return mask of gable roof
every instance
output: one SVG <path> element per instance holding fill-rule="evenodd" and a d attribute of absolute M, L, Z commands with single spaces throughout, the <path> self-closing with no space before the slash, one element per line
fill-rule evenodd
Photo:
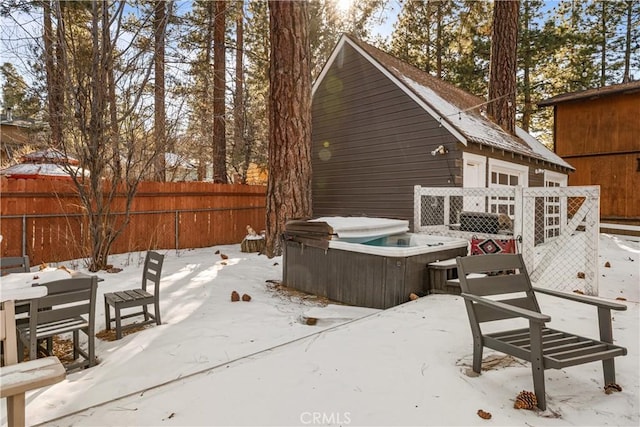
<path fill-rule="evenodd" d="M 573 170 L 574 168 L 532 136 L 520 128 L 516 129 L 516 136 L 510 134 L 483 115 L 483 107 L 487 102 L 483 99 L 475 96 L 400 60 L 370 45 L 345 34 L 341 38 L 322 71 L 314 83 L 312 94 L 316 91 L 331 66 L 347 43 L 393 82 L 462 143 L 466 145 L 470 142 L 528 157 L 541 160 Z"/>
<path fill-rule="evenodd" d="M 592 89 L 558 95 L 548 99 L 541 101 L 536 104 L 539 106 L 550 106 L 565 102 L 586 99 L 594 99 L 608 96 L 616 94 L 627 94 L 640 92 L 640 81 L 634 81 L 632 82 L 618 84 Z"/>

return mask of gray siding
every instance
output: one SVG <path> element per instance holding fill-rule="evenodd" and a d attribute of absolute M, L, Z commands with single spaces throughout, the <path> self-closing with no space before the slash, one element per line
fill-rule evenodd
<path fill-rule="evenodd" d="M 457 186 L 461 175 L 460 162 L 454 161 L 462 155 L 456 148 L 457 140 L 442 127 L 407 95 L 377 69 L 354 51 L 352 47 L 346 46 L 327 73 L 313 97 L 313 134 L 312 138 L 313 174 L 313 216 L 348 215 L 359 215 L 413 219 L 413 186 Z M 445 145 L 450 152 L 443 156 L 433 156 L 429 153 L 441 144 Z"/>

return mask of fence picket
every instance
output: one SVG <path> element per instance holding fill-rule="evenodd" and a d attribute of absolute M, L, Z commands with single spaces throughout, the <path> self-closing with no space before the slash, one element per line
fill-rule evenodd
<path fill-rule="evenodd" d="M 204 247 L 220 244 L 239 243 L 246 233 L 246 225 L 250 224 L 256 229 L 263 229 L 265 225 L 265 187 L 233 184 L 217 184 L 196 182 L 180 183 L 142 182 L 139 187 L 131 208 L 130 223 L 114 243 L 111 253 L 122 253 L 136 250 Z M 88 256 L 89 231 L 77 193 L 69 181 L 9 179 L 2 177 L 0 181 L 0 233 L 3 237 L 0 252 L 1 256 L 29 255 L 33 265 L 45 262 L 56 262 Z M 119 193 L 111 205 L 111 212 L 120 221 L 124 221 L 125 194 Z"/>

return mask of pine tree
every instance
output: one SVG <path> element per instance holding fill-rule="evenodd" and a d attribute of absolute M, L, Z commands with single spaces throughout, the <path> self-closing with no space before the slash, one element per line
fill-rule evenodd
<path fill-rule="evenodd" d="M 284 231 L 286 220 L 310 217 L 312 213 L 311 196 L 311 74 L 308 32 L 309 19 L 307 2 L 285 2 L 270 0 L 269 4 L 271 52 L 270 59 L 270 86 L 269 121 L 270 125 L 269 152 L 269 177 L 267 193 L 266 220 L 266 254 L 270 257 L 279 255 L 283 252 L 280 236 Z"/>
<path fill-rule="evenodd" d="M 494 5 L 492 38 L 491 43 L 491 60 L 489 84 L 489 101 L 487 105 L 487 111 L 501 127 L 511 134 L 515 134 L 515 110 L 516 88 L 517 58 L 517 45 L 519 2 L 508 0 L 496 0 Z"/>
<path fill-rule="evenodd" d="M 2 106 L 6 113 L 8 109 L 12 110 L 14 117 L 32 118 L 40 109 L 40 101 L 36 93 L 29 86 L 24 79 L 16 69 L 12 63 L 5 63 L 0 66 L 0 74 L 2 82 Z"/>
<path fill-rule="evenodd" d="M 487 93 L 488 87 L 489 65 L 491 46 L 490 42 L 491 30 L 492 3 L 483 1 L 463 0 L 458 4 L 453 4 L 449 19 L 451 23 L 448 27 L 448 31 L 451 35 L 448 43 L 444 78 L 451 83 L 472 94 L 484 97 Z"/>

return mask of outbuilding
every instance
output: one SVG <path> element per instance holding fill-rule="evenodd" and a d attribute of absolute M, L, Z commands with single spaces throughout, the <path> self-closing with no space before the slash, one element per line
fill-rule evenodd
<path fill-rule="evenodd" d="M 312 136 L 313 216 L 359 215 L 405 219 L 414 222 L 414 186 L 441 187 L 567 186 L 567 176 L 574 168 L 525 131 L 517 129 L 515 136 L 507 133 L 484 113 L 487 102 L 348 35 L 343 35 L 314 84 L 312 95 L 313 132 Z"/>

